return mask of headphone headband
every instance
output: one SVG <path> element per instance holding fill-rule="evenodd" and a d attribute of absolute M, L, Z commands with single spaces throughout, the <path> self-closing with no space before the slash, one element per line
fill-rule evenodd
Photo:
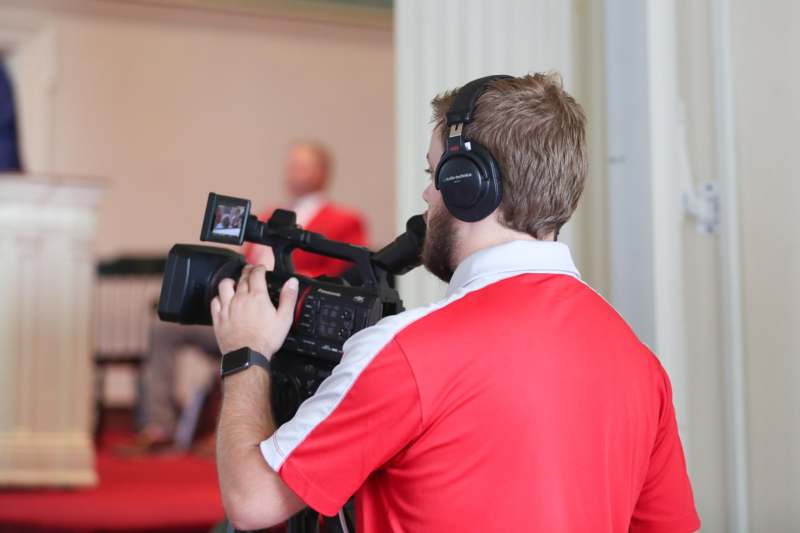
<path fill-rule="evenodd" d="M 508 79 L 513 77 L 506 75 L 491 75 L 471 81 L 463 86 L 457 93 L 446 115 L 447 123 L 446 125 L 449 126 L 461 123 L 466 124 L 472 121 L 477 101 L 479 97 L 486 89 L 489 83 L 501 79 Z"/>

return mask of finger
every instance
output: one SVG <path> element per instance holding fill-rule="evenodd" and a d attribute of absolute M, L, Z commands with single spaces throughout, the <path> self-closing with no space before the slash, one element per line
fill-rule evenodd
<path fill-rule="evenodd" d="M 221 313 L 222 305 L 220 301 L 219 297 L 215 297 L 211 302 L 210 306 L 210 310 L 212 319 L 212 324 L 216 327 L 219 322 Z"/>
<path fill-rule="evenodd" d="M 259 293 L 264 293 L 267 291 L 266 274 L 266 268 L 262 266 L 257 266 L 250 271 L 249 282 L 250 292 Z"/>
<path fill-rule="evenodd" d="M 237 292 L 244 293 L 249 292 L 249 277 L 250 273 L 254 266 L 248 264 L 244 266 L 244 267 L 240 275 L 237 287 Z"/>
<path fill-rule="evenodd" d="M 234 280 L 230 278 L 225 278 L 219 283 L 218 288 L 218 294 L 223 312 L 229 306 L 232 299 L 235 293 L 234 288 Z"/>
<path fill-rule="evenodd" d="M 294 318 L 294 312 L 298 294 L 298 280 L 295 278 L 290 278 L 283 286 L 280 293 L 278 309 L 277 310 L 277 314 L 279 321 L 283 323 L 287 332 Z"/>

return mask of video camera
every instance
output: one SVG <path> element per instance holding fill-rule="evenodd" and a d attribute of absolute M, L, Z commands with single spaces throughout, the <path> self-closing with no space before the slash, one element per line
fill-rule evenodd
<path fill-rule="evenodd" d="M 275 269 L 266 273 L 269 297 L 277 305 L 280 287 L 292 276 L 299 280 L 299 289 L 294 321 L 284 344 L 272 359 L 271 406 L 278 426 L 292 417 L 302 401 L 312 395 L 341 359 L 343 343 L 354 333 L 374 324 L 384 317 L 403 311 L 403 305 L 396 290 L 389 283 L 390 275 L 404 274 L 420 264 L 420 254 L 425 232 L 425 223 L 421 215 L 410 218 L 406 224 L 407 231 L 381 250 L 374 253 L 363 247 L 330 240 L 319 234 L 304 230 L 296 224 L 295 213 L 277 209 L 265 224 L 250 213 L 250 200 L 209 193 L 200 240 L 240 246 L 244 241 L 271 246 L 275 259 Z M 245 264 L 244 258 L 230 249 L 199 245 L 175 244 L 169 252 L 157 311 L 161 321 L 211 325 L 210 302 L 216 296 L 219 283 L 224 278 L 238 279 Z M 296 249 L 348 261 L 353 265 L 338 278 L 324 276 L 311 278 L 295 274 L 291 254 Z"/>

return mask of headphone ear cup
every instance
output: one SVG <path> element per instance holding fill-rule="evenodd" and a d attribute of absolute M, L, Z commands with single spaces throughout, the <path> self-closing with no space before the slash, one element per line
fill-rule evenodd
<path fill-rule="evenodd" d="M 461 221 L 472 222 L 479 221 L 492 213 L 500 203 L 502 196 L 502 181 L 496 162 L 488 151 L 472 142 L 470 151 L 449 152 L 445 153 L 436 168 L 435 183 L 442 195 L 444 203 L 450 213 Z"/>
<path fill-rule="evenodd" d="M 486 188 L 478 203 L 474 208 L 476 220 L 480 220 L 492 214 L 501 203 L 503 192 L 503 179 L 496 161 L 489 151 L 482 146 L 476 143 L 472 143 L 472 152 L 480 156 L 484 163 L 486 170 Z"/>
<path fill-rule="evenodd" d="M 464 210 L 468 210 L 478 203 L 484 191 L 485 173 L 480 164 L 475 158 L 463 152 L 461 153 L 452 153 L 445 156 L 437 167 L 437 187 L 441 192 L 445 205 L 455 214 Z"/>

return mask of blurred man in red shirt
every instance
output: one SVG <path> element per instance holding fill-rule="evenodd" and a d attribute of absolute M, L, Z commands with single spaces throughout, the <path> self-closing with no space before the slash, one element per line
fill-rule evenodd
<path fill-rule="evenodd" d="M 173 400 L 175 377 L 175 353 L 182 347 L 193 347 L 214 357 L 219 355 L 217 344 L 212 328 L 205 326 L 189 326 L 157 321 L 151 329 L 150 350 L 143 367 L 139 420 L 140 429 L 135 444 L 121 449 L 123 453 L 136 454 L 171 446 L 175 439 L 176 413 Z M 356 211 L 334 203 L 328 198 L 327 191 L 331 183 L 332 161 L 329 151 L 320 142 L 302 141 L 291 145 L 285 162 L 284 185 L 291 200 L 283 208 L 295 211 L 298 225 L 333 240 L 364 246 L 368 243 L 367 227 L 363 216 Z M 337 276 L 348 267 L 346 262 L 297 250 L 293 254 L 293 263 L 298 274 L 313 277 L 322 275 Z M 272 268 L 275 261 L 270 247 L 248 243 L 242 249 L 248 263 Z M 268 208 L 258 215 L 265 222 L 276 208 Z"/>
<path fill-rule="evenodd" d="M 293 145 L 287 158 L 285 173 L 285 186 L 291 197 L 291 203 L 283 208 L 295 211 L 298 224 L 309 231 L 320 233 L 330 239 L 363 246 L 367 244 L 366 226 L 361 215 L 355 211 L 333 203 L 326 197 L 331 178 L 331 156 L 325 147 L 317 143 L 305 142 Z M 300 274 L 312 277 L 323 275 L 335 276 L 342 273 L 347 267 L 347 262 L 299 250 L 293 253 L 293 261 L 295 268 Z M 243 248 L 248 263 L 265 265 L 270 270 L 274 261 L 270 247 L 248 243 Z M 272 215 L 274 207 L 259 213 L 259 219 L 265 221 Z"/>

